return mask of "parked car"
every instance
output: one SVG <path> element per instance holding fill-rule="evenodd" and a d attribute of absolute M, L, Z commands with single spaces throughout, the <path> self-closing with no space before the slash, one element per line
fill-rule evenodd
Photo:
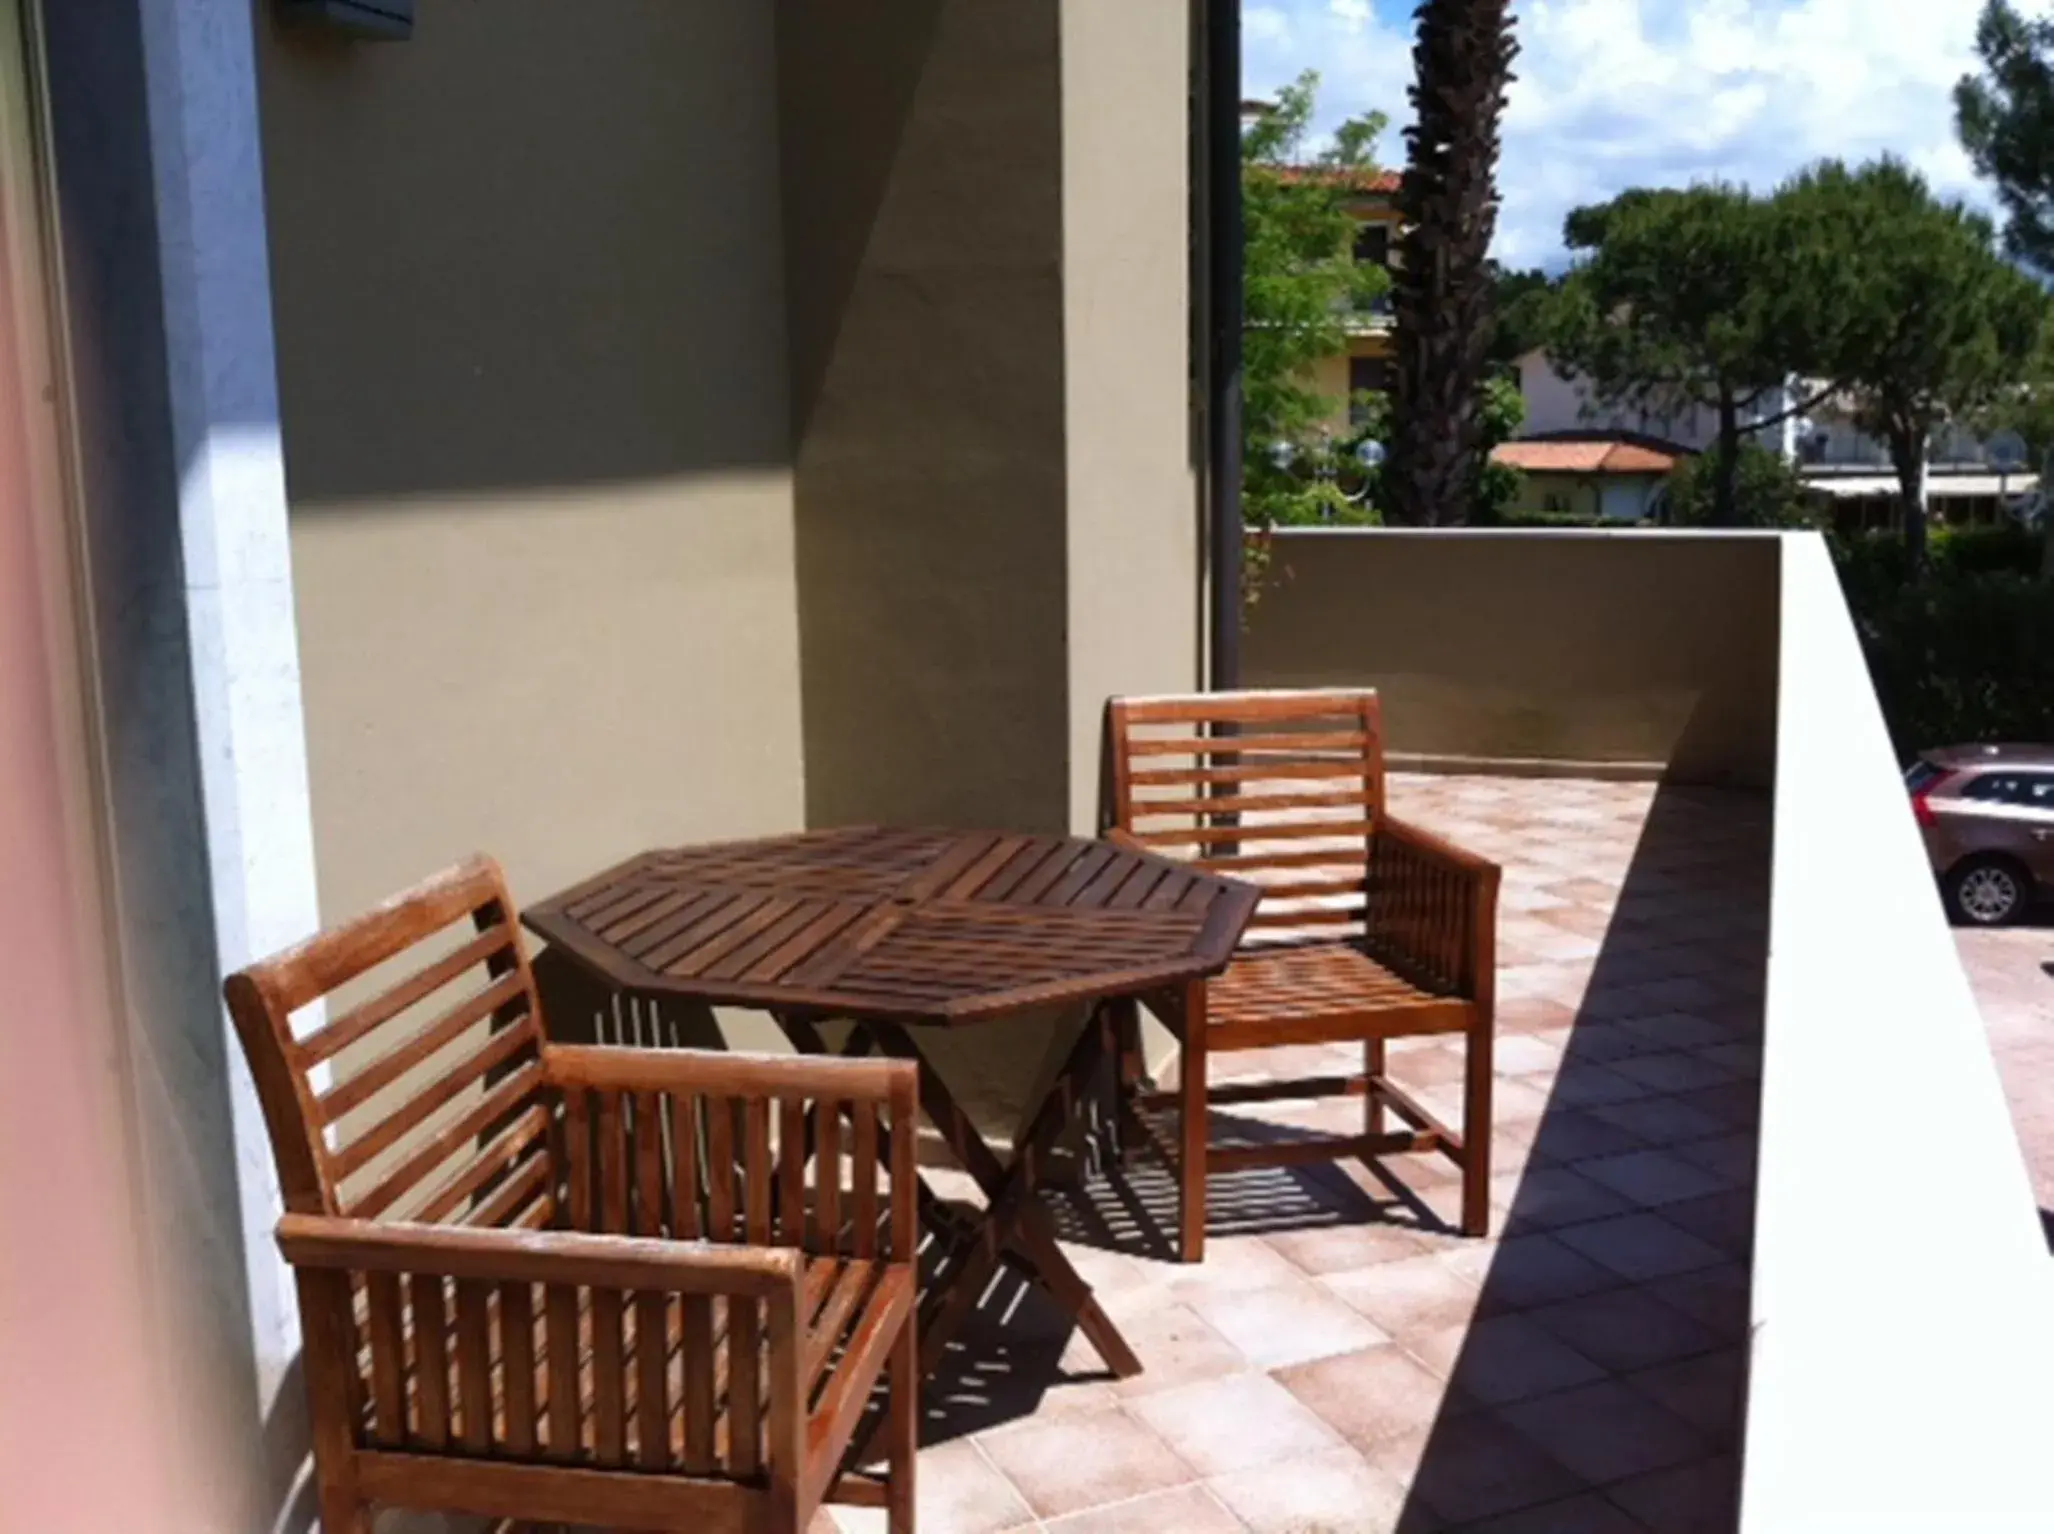
<path fill-rule="evenodd" d="M 1963 925 L 1993 927 L 2019 921 L 2041 894 L 2054 888 L 2054 746 L 1989 745 L 1956 747 L 1924 753 L 1905 773 L 1912 806 L 1952 918 Z"/>

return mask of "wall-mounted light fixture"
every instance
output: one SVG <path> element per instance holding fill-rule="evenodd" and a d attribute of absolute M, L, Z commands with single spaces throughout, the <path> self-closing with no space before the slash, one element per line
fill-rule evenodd
<path fill-rule="evenodd" d="M 411 36 L 414 19 L 414 0 L 282 0 L 283 13 L 292 20 L 367 39 L 401 40 Z"/>

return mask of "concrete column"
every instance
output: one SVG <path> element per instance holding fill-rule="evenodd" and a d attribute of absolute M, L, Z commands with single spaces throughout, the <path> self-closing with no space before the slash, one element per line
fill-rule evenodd
<path fill-rule="evenodd" d="M 133 1061 L 132 1106 L 143 1142 L 147 1247 L 182 1460 L 209 1510 L 201 1527 L 236 1530 L 273 1527 L 305 1447 L 292 1291 L 270 1240 L 277 1202 L 266 1132 L 218 997 L 222 973 L 310 931 L 317 919 L 275 383 L 249 0 L 109 0 L 105 5 L 44 5 L 43 37 L 80 435 L 81 492 L 104 698 L 106 766 Z"/>
<path fill-rule="evenodd" d="M 251 10 L 248 0 L 146 0 L 143 15 L 161 273 L 196 740 L 206 830 L 216 965 L 223 973 L 308 934 L 318 918 L 273 337 Z M 297 1348 L 296 1319 L 288 1280 L 269 1241 L 279 1202 L 267 1137 L 239 1048 L 226 1050 L 239 1205 L 260 1401 L 266 1408 Z"/>

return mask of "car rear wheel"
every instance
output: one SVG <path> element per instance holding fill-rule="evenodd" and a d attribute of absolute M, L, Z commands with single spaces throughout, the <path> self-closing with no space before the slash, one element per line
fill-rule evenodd
<path fill-rule="evenodd" d="M 1994 927 L 2010 924 L 2024 915 L 2031 898 L 2032 884 L 2023 869 L 2008 860 L 1991 856 L 1966 860 L 1950 871 L 1946 881 L 1947 904 L 1954 920 L 1967 926 Z"/>

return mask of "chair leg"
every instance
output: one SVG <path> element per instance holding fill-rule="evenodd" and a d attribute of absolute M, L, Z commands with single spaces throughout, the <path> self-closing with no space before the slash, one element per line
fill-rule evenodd
<path fill-rule="evenodd" d="M 319 1496 L 322 1534 L 372 1534 L 373 1522 L 369 1508 L 345 1491 L 323 1487 Z"/>
<path fill-rule="evenodd" d="M 1208 1031 L 1205 988 L 1202 983 L 1186 987 L 1181 1056 L 1180 1105 L 1179 1190 L 1180 1258 L 1190 1264 L 1203 1262 L 1206 1224 L 1206 1190 L 1208 1147 L 1207 1082 Z"/>
<path fill-rule="evenodd" d="M 1494 1048 L 1494 1025 L 1487 1012 L 1474 1021 L 1469 1029 L 1466 1065 L 1463 1126 L 1462 1231 L 1467 1236 L 1482 1237 L 1489 1229 Z"/>
<path fill-rule="evenodd" d="M 887 1409 L 890 1415 L 887 1475 L 887 1534 L 914 1534 L 916 1523 L 916 1466 L 918 1435 L 920 1373 L 916 1320 L 917 1310 L 908 1317 L 890 1358 Z"/>
<path fill-rule="evenodd" d="M 1366 1040 L 1364 1064 L 1365 1080 L 1365 1134 L 1373 1136 L 1383 1132 L 1385 1121 L 1385 1107 L 1374 1087 L 1387 1073 L 1387 1048 L 1385 1039 L 1379 1037 Z"/>

